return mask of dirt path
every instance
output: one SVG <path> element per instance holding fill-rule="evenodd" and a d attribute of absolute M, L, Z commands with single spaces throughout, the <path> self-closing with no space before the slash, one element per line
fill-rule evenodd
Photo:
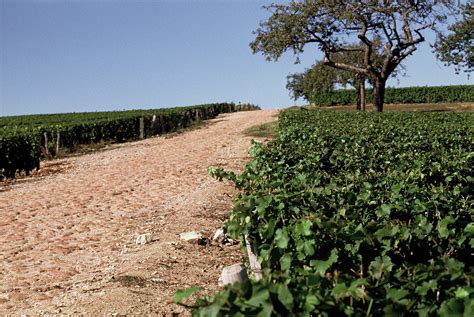
<path fill-rule="evenodd" d="M 0 314 L 84 313 L 89 314 L 131 314 L 184 313 L 184 309 L 169 302 L 176 289 L 200 285 L 206 293 L 218 290 L 217 281 L 222 267 L 240 261 L 242 257 L 239 247 L 214 244 L 201 246 L 197 244 L 180 241 L 179 234 L 188 231 L 201 230 L 210 237 L 221 225 L 231 207 L 232 184 L 218 182 L 207 175 L 208 166 L 220 166 L 227 169 L 240 170 L 248 159 L 247 154 L 251 138 L 243 136 L 242 131 L 250 126 L 275 120 L 276 111 L 256 111 L 230 114 L 219 117 L 206 127 L 167 138 L 161 137 L 121 145 L 106 151 L 55 161 L 54 166 L 62 166 L 61 171 L 55 174 L 18 183 L 0 193 Z M 152 232 L 153 242 L 143 245 L 136 245 L 136 236 Z"/>

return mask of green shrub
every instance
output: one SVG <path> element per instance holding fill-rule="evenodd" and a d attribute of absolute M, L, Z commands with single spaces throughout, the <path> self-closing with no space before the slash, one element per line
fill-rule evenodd
<path fill-rule="evenodd" d="M 474 311 L 474 289 L 471 284 L 474 268 L 472 258 L 474 243 L 473 203 L 474 159 L 474 113 L 346 113 L 301 110 L 283 112 L 280 116 L 278 136 L 266 145 L 254 144 L 251 153 L 253 158 L 241 175 L 213 168 L 210 173 L 219 178 L 232 179 L 240 191 L 225 229 L 235 238 L 249 237 L 263 269 L 263 278 L 260 282 L 250 281 L 228 287 L 214 297 L 199 300 L 193 314 L 204 316 L 228 315 L 333 316 L 472 316 Z"/>
<path fill-rule="evenodd" d="M 460 85 L 458 86 L 435 86 L 396 88 L 386 88 L 384 102 L 389 103 L 401 104 L 408 103 L 427 103 L 474 102 L 474 85 Z M 331 92 L 315 94 L 311 96 L 311 102 L 319 106 L 324 106 L 345 105 L 356 104 L 357 96 L 356 90 L 338 90 Z M 373 99 L 372 89 L 367 89 L 366 94 L 367 102 L 371 103 Z"/>
<path fill-rule="evenodd" d="M 48 148 L 51 153 L 58 132 L 60 134 L 60 144 L 62 148 L 72 148 L 79 144 L 88 144 L 102 141 L 121 142 L 140 138 L 139 125 L 140 118 L 144 118 L 145 136 L 149 136 L 174 131 L 188 126 L 195 121 L 213 118 L 221 113 L 248 110 L 255 110 L 260 108 L 249 104 L 217 103 L 186 107 L 169 108 L 152 110 L 140 110 L 108 112 L 59 114 L 0 117 L 0 177 L 14 177 L 17 172 L 24 172 L 28 173 L 39 166 L 41 154 L 40 144 L 45 144 L 44 134 L 48 139 Z"/>

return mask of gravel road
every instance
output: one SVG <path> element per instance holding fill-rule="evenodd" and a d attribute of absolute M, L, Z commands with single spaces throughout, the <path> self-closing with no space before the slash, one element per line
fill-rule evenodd
<path fill-rule="evenodd" d="M 243 254 L 236 245 L 220 245 L 216 243 L 202 245 L 180 241 L 179 234 L 188 231 L 201 231 L 209 237 L 222 225 L 232 205 L 233 186 L 229 183 L 216 181 L 207 175 L 208 166 L 217 166 L 239 171 L 248 160 L 247 152 L 252 138 L 243 135 L 242 131 L 251 126 L 276 120 L 277 110 L 232 113 L 220 116 L 201 128 L 179 134 L 112 146 L 106 150 L 85 155 L 52 161 L 45 164 L 43 176 L 30 177 L 0 187 L 0 314 L 102 314 L 187 314 L 183 308 L 169 303 L 175 290 L 191 286 L 201 286 L 204 293 L 213 293 L 218 289 L 217 282 L 222 267 L 241 261 Z M 151 233 L 153 240 L 146 244 L 136 244 L 137 236 Z"/>

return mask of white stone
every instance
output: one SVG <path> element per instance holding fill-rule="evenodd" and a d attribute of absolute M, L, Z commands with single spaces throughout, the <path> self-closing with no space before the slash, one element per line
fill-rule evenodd
<path fill-rule="evenodd" d="M 220 229 L 217 229 L 214 235 L 212 240 L 215 241 L 223 242 L 225 238 L 225 236 L 223 228 L 218 228 Z"/>
<path fill-rule="evenodd" d="M 144 245 L 148 243 L 152 242 L 153 238 L 151 233 L 147 233 L 145 234 L 139 235 L 136 239 L 136 241 L 135 241 L 137 245 Z"/>
<path fill-rule="evenodd" d="M 224 267 L 222 271 L 221 275 L 219 279 L 219 285 L 222 286 L 235 283 L 238 282 L 242 282 L 248 279 L 248 276 L 246 268 L 243 264 L 239 263 L 233 265 Z"/>
<path fill-rule="evenodd" d="M 180 239 L 184 241 L 191 242 L 197 241 L 198 240 L 202 238 L 202 237 L 201 233 L 194 231 L 190 232 L 188 232 L 182 233 L 180 235 Z"/>
<path fill-rule="evenodd" d="M 165 280 L 157 277 L 154 277 L 150 279 L 152 282 L 159 283 L 165 282 Z"/>

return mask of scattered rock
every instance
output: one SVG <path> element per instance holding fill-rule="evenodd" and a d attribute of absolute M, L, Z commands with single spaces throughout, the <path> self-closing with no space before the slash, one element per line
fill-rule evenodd
<path fill-rule="evenodd" d="M 224 229 L 222 228 L 218 228 L 215 233 L 212 240 L 220 244 L 229 246 L 231 245 L 238 244 L 239 242 L 234 240 L 229 237 L 227 233 L 224 233 Z"/>
<path fill-rule="evenodd" d="M 225 241 L 223 240 L 227 237 L 226 236 L 224 232 L 223 228 L 218 228 L 220 229 L 217 229 L 213 236 L 212 240 L 221 243 Z"/>
<path fill-rule="evenodd" d="M 135 241 L 137 245 L 144 245 L 153 241 L 152 237 L 153 238 L 151 233 L 148 233 L 140 235 L 136 238 L 136 241 Z"/>
<path fill-rule="evenodd" d="M 0 294 L 0 304 L 2 304 L 8 302 L 10 298 L 9 295 L 10 294 Z"/>
<path fill-rule="evenodd" d="M 202 238 L 202 234 L 198 232 L 194 231 L 190 232 L 188 232 L 182 233 L 180 235 L 180 239 L 184 241 L 190 242 L 194 242 L 199 240 Z"/>
<path fill-rule="evenodd" d="M 248 276 L 246 268 L 243 264 L 239 263 L 233 265 L 224 267 L 222 271 L 221 275 L 219 279 L 219 286 L 223 286 L 237 282 L 242 282 L 248 279 Z"/>
<path fill-rule="evenodd" d="M 231 239 L 232 238 L 228 238 L 226 235 L 226 238 L 224 240 L 224 244 L 228 246 L 233 245 L 239 244 L 239 241 Z"/>
<path fill-rule="evenodd" d="M 165 282 L 165 280 L 157 277 L 153 277 L 149 280 L 156 283 L 161 283 Z"/>

